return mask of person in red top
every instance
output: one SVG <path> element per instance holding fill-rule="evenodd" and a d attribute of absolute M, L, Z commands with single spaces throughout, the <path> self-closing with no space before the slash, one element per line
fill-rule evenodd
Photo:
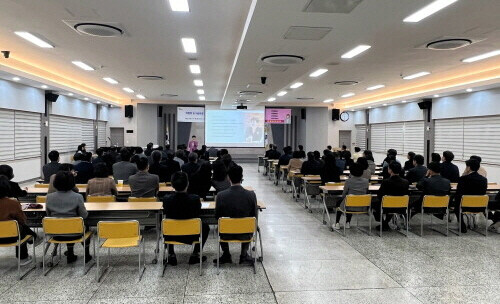
<path fill-rule="evenodd" d="M 195 152 L 193 151 L 198 150 L 198 143 L 197 139 L 195 135 L 193 135 L 191 140 L 188 143 L 188 148 L 189 152 Z"/>

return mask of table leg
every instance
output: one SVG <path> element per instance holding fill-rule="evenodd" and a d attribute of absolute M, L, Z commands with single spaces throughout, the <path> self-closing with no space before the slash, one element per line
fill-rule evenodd
<path fill-rule="evenodd" d="M 161 216 L 159 210 L 156 214 L 156 232 L 157 230 L 156 237 L 156 246 L 154 258 L 152 262 L 152 264 L 157 264 L 158 260 L 159 251 L 160 239 L 160 220 Z M 145 257 L 144 258 L 145 260 Z"/>

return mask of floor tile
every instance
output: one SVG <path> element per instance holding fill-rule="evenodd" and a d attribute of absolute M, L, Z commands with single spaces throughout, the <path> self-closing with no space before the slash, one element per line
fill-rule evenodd
<path fill-rule="evenodd" d="M 186 296 L 184 300 L 184 304 L 230 304 L 234 303 L 247 304 L 272 304 L 276 303 L 273 293 L 254 293 L 252 294 L 235 294 L 213 295 L 187 296 Z"/>

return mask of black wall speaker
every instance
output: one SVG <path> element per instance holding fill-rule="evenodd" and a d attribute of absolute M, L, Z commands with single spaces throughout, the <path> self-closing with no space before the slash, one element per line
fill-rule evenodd
<path fill-rule="evenodd" d="M 338 109 L 332 109 L 332 120 L 334 121 L 338 121 L 340 118 L 340 110 Z"/>
<path fill-rule="evenodd" d="M 432 106 L 432 99 L 423 99 L 423 101 L 418 103 L 419 108 L 423 110 L 424 109 L 430 109 Z"/>
<path fill-rule="evenodd" d="M 46 101 L 52 102 L 56 102 L 59 96 L 58 94 L 55 94 L 49 91 L 48 90 L 45 94 L 45 97 Z"/>
<path fill-rule="evenodd" d="M 125 109 L 125 117 L 130 118 L 134 117 L 133 116 L 133 106 L 131 105 L 126 105 L 124 109 Z"/>
<path fill-rule="evenodd" d="M 301 119 L 306 119 L 306 109 L 305 108 L 301 108 Z"/>
<path fill-rule="evenodd" d="M 159 106 L 158 109 L 158 117 L 161 117 L 159 118 L 163 117 L 163 106 Z"/>

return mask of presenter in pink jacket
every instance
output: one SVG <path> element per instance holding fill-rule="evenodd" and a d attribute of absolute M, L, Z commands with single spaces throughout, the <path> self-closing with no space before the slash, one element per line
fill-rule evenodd
<path fill-rule="evenodd" d="M 192 152 L 198 149 L 198 142 L 195 135 L 193 135 L 191 140 L 188 143 L 188 149 L 191 153 Z"/>

